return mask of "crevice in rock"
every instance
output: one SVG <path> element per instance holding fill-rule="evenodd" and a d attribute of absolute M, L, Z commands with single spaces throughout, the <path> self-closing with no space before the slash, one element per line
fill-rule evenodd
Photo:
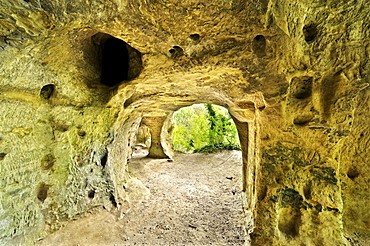
<path fill-rule="evenodd" d="M 320 90 L 320 98 L 321 110 L 322 121 L 326 121 L 330 119 L 332 112 L 332 108 L 337 97 L 337 91 L 339 87 L 343 84 L 342 78 L 340 72 L 333 73 L 329 72 L 328 75 L 323 77 L 319 90 Z"/>
<path fill-rule="evenodd" d="M 267 194 L 267 191 L 268 189 L 266 185 L 264 185 L 259 191 L 258 200 L 261 201 L 265 199 Z"/>
<path fill-rule="evenodd" d="M 101 165 L 103 169 L 104 169 L 107 163 L 108 158 L 108 154 L 106 152 L 101 159 Z"/>
<path fill-rule="evenodd" d="M 309 182 L 304 186 L 303 191 L 304 197 L 306 200 L 310 200 L 311 198 L 311 194 L 312 186 L 311 182 Z"/>
<path fill-rule="evenodd" d="M 117 203 L 113 194 L 111 194 L 109 198 L 110 201 L 115 208 L 117 208 Z"/>
<path fill-rule="evenodd" d="M 124 108 L 126 108 L 130 106 L 134 101 L 132 98 L 132 97 L 128 98 L 124 103 Z"/>

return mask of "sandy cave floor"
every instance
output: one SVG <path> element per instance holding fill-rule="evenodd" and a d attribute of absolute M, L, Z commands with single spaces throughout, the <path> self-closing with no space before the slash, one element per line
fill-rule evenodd
<path fill-rule="evenodd" d="M 249 245 L 243 226 L 245 222 L 241 197 L 241 176 L 242 164 L 240 151 L 223 151 L 218 153 L 208 154 L 177 154 L 172 163 L 165 160 L 151 159 L 147 158 L 130 160 L 128 168 L 132 177 L 137 177 L 150 191 L 150 195 L 141 203 L 132 208 L 122 219 L 117 220 L 115 216 L 104 210 L 99 211 L 84 218 L 71 222 L 62 229 L 52 234 L 37 244 L 40 245 L 78 245 L 82 246 L 99 245 L 211 245 Z"/>

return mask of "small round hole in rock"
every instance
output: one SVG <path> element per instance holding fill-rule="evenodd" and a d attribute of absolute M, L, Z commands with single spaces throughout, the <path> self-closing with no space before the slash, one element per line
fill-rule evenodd
<path fill-rule="evenodd" d="M 78 130 L 77 134 L 81 137 L 82 137 L 86 136 L 86 132 L 83 130 Z"/>
<path fill-rule="evenodd" d="M 37 197 L 39 201 L 44 202 L 48 195 L 49 185 L 47 185 L 44 183 L 40 183 L 38 189 L 37 193 Z"/>
<path fill-rule="evenodd" d="M 172 46 L 174 47 L 170 49 L 169 52 L 169 56 L 172 58 L 177 58 L 183 55 L 184 55 L 184 53 L 183 49 L 179 46 Z"/>
<path fill-rule="evenodd" d="M 5 158 L 6 154 L 7 153 L 0 153 L 0 160 L 3 160 Z"/>
<path fill-rule="evenodd" d="M 188 39 L 192 44 L 196 44 L 199 43 L 200 39 L 200 35 L 198 34 L 192 34 L 190 35 L 189 35 Z"/>
<path fill-rule="evenodd" d="M 195 41 L 198 41 L 200 39 L 200 35 L 198 34 L 192 34 L 188 37 L 191 39 Z"/>
<path fill-rule="evenodd" d="M 49 99 L 52 95 L 55 89 L 55 85 L 53 84 L 50 84 L 43 86 L 40 92 L 40 97 L 44 99 Z"/>
<path fill-rule="evenodd" d="M 88 198 L 93 199 L 95 195 L 95 190 L 90 190 L 88 193 Z"/>
<path fill-rule="evenodd" d="M 350 167 L 347 172 L 347 177 L 351 179 L 352 180 L 353 180 L 359 176 L 360 174 L 357 169 L 356 167 Z"/>

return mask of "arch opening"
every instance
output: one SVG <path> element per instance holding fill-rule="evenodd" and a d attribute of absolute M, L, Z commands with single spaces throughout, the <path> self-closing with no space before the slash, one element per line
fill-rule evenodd
<path fill-rule="evenodd" d="M 138 128 L 135 134 L 134 141 L 134 142 L 131 149 L 131 158 L 137 159 L 147 157 L 149 154 L 149 150 L 152 144 L 152 136 L 151 129 L 145 124 L 145 120 L 142 119 Z"/>
<path fill-rule="evenodd" d="M 176 118 L 185 119 L 184 123 L 192 133 L 198 132 L 190 137 L 186 138 L 187 144 L 189 139 L 193 139 L 193 148 L 182 152 L 178 151 L 170 163 L 167 159 L 145 158 L 130 158 L 127 169 L 132 180 L 142 182 L 141 186 L 149 189 L 150 197 L 144 198 L 146 189 L 142 189 L 142 196 L 145 202 L 135 206 L 124 216 L 130 228 L 127 235 L 132 244 L 156 241 L 157 243 L 184 244 L 200 245 L 205 243 L 243 245 L 250 239 L 245 226 L 243 179 L 243 157 L 241 151 L 227 148 L 223 151 L 212 151 L 203 147 L 213 144 L 225 143 L 224 147 L 231 142 L 230 136 L 224 136 L 221 140 L 220 135 L 227 133 L 233 135 L 234 141 L 238 142 L 237 130 L 232 118 L 228 114 L 228 110 L 219 106 L 208 104 L 196 104 L 192 106 L 182 108 L 172 115 L 168 115 L 176 122 Z M 150 130 L 151 124 L 141 124 L 147 121 L 141 121 L 136 138 L 136 144 L 148 142 L 149 138 L 142 138 L 144 132 Z M 141 231 L 146 235 L 145 239 L 130 231 Z M 131 196 L 138 197 L 137 193 L 130 193 L 131 181 L 126 188 Z M 146 232 L 152 228 L 160 227 L 162 231 L 154 230 L 150 233 Z M 205 150 L 194 154 L 195 147 Z M 177 133 L 184 136 L 189 133 L 184 131 Z M 153 139 L 152 145 L 156 143 L 154 135 L 150 135 Z M 194 235 L 187 238 L 182 235 Z M 173 131 L 176 131 L 176 126 L 173 126 Z M 135 225 L 129 222 L 135 220 Z M 169 130 L 164 125 L 165 131 Z M 161 233 L 160 239 L 157 234 Z M 220 134 L 215 134 L 218 130 Z"/>
<path fill-rule="evenodd" d="M 228 113 L 228 110 L 219 106 L 210 104 L 196 104 L 189 107 L 184 107 L 169 116 L 173 121 L 182 120 L 183 126 L 177 134 L 175 123 L 172 130 L 172 136 L 178 134 L 186 144 L 184 151 L 177 151 L 172 162 L 166 159 L 146 158 L 130 158 L 127 169 L 133 180 L 139 180 L 143 183 L 142 187 L 147 187 L 152 195 L 142 204 L 135 206 L 125 217 L 128 221 L 135 219 L 135 223 L 132 227 L 139 227 L 146 236 L 145 240 L 149 241 L 157 237 L 156 233 L 145 233 L 145 230 L 154 226 L 161 225 L 166 231 L 158 242 L 201 244 L 205 242 L 220 244 L 227 244 L 244 245 L 249 239 L 245 224 L 243 179 L 243 158 L 240 148 L 237 130 L 232 118 Z M 155 136 L 143 133 L 149 133 L 152 126 L 147 119 L 141 121 L 136 134 L 136 146 L 140 143 L 146 146 L 155 144 Z M 128 234 L 132 243 L 142 243 L 142 239 L 133 234 Z M 190 233 L 196 235 L 191 242 L 176 234 L 185 235 Z M 155 121 L 154 116 L 151 117 L 153 123 Z M 235 148 L 227 148 L 233 144 Z M 145 228 L 141 222 L 145 220 Z M 152 143 L 148 143 L 152 136 Z M 145 213 L 141 210 L 145 206 Z M 166 133 L 168 128 L 164 126 Z M 126 190 L 130 190 L 129 184 Z"/>

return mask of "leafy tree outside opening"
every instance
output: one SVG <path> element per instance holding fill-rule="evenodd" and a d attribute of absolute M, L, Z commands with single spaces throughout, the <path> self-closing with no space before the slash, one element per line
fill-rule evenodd
<path fill-rule="evenodd" d="M 236 127 L 228 112 L 225 108 L 219 106 L 208 104 L 195 104 L 191 106 L 183 108 L 175 112 L 173 117 L 174 123 L 174 128 L 172 134 L 172 138 L 174 149 L 178 151 L 187 153 L 198 152 L 213 152 L 222 149 L 240 149 L 240 145 Z"/>

